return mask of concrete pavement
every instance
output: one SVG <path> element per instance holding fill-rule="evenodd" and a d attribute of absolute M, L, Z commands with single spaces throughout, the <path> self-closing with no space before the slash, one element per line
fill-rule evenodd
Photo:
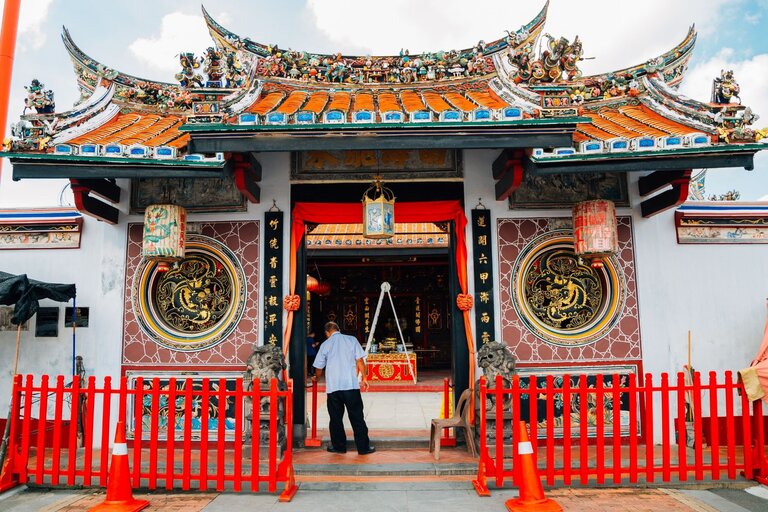
<path fill-rule="evenodd" d="M 315 512 L 356 512 L 364 510 L 408 512 L 489 511 L 505 511 L 504 501 L 517 496 L 517 489 L 492 490 L 491 497 L 481 498 L 476 495 L 469 481 L 447 481 L 443 482 L 359 482 L 341 483 L 301 482 L 299 491 L 290 503 L 279 503 L 276 495 L 268 494 L 134 492 L 134 497 L 151 501 L 148 510 L 175 512 L 230 512 L 234 510 L 294 512 L 311 510 Z M 717 488 L 704 490 L 660 488 L 580 489 L 552 489 L 545 496 L 558 502 L 565 511 L 592 512 L 604 511 L 725 512 L 762 512 L 768 509 L 768 489 L 764 486 L 751 486 L 745 489 Z M 29 490 L 22 488 L 0 495 L 0 512 L 69 512 L 86 510 L 104 499 L 104 493 L 90 490 Z"/>

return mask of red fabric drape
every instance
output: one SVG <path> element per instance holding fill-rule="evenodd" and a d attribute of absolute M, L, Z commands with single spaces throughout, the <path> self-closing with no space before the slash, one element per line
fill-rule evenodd
<path fill-rule="evenodd" d="M 765 393 L 763 400 L 768 403 L 768 317 L 767 317 L 763 335 L 763 339 L 761 345 L 755 358 L 752 362 L 750 366 L 756 368 L 759 382 L 761 387 Z M 768 299 L 765 304 L 768 308 Z"/>
<path fill-rule="evenodd" d="M 399 223 L 438 222 L 454 221 L 456 241 L 456 265 L 461 293 L 467 294 L 467 267 L 466 228 L 467 220 L 460 202 L 456 200 L 450 201 L 418 202 L 395 203 L 395 220 Z M 296 255 L 305 231 L 305 223 L 326 224 L 363 224 L 363 211 L 361 203 L 296 203 L 293 210 L 291 234 L 290 285 L 290 294 L 296 294 Z M 474 341 L 470 322 L 469 311 L 463 311 L 465 328 L 470 358 L 469 376 L 470 380 L 470 387 L 474 387 Z M 293 312 L 289 310 L 284 335 L 284 350 L 286 354 L 290 343 Z"/>

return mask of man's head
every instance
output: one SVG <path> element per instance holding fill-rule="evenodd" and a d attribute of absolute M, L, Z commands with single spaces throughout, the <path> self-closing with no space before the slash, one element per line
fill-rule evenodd
<path fill-rule="evenodd" d="M 325 324 L 324 329 L 326 336 L 329 337 L 334 333 L 339 331 L 339 327 L 337 323 L 330 321 Z"/>

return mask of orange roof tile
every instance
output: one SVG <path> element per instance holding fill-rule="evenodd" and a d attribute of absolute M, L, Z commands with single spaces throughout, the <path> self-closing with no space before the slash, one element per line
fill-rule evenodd
<path fill-rule="evenodd" d="M 582 133 L 586 135 L 589 140 L 606 140 L 611 139 L 616 137 L 616 134 L 604 131 L 588 123 L 581 123 L 577 125 L 577 131 Z"/>
<path fill-rule="evenodd" d="M 132 114 L 120 114 L 103 125 L 89 132 L 70 141 L 73 144 L 96 143 L 106 143 L 111 142 L 110 137 L 114 134 L 139 121 L 141 116 L 134 113 Z"/>
<path fill-rule="evenodd" d="M 500 109 L 510 105 L 490 90 L 486 91 L 468 91 L 467 96 L 477 103 L 485 107 L 493 109 Z"/>
<path fill-rule="evenodd" d="M 274 109 L 282 100 L 285 96 L 285 94 L 281 92 L 271 92 L 262 96 L 247 109 L 247 112 L 263 115 Z"/>
<path fill-rule="evenodd" d="M 461 94 L 456 92 L 448 92 L 444 94 L 444 99 L 456 108 L 466 112 L 472 111 L 476 109 L 477 105 L 471 101 Z"/>
<path fill-rule="evenodd" d="M 391 92 L 381 92 L 377 98 L 380 112 L 397 111 L 402 111 L 396 95 Z"/>
<path fill-rule="evenodd" d="M 369 93 L 356 93 L 354 97 L 354 102 L 353 111 L 361 111 L 365 110 L 374 111 L 374 106 L 373 95 Z"/>
<path fill-rule="evenodd" d="M 313 93 L 305 104 L 302 110 L 313 112 L 318 115 L 324 108 L 328 102 L 329 94 L 324 91 Z"/>
<path fill-rule="evenodd" d="M 420 96 L 415 91 L 411 90 L 406 90 L 400 93 L 400 99 L 404 108 L 406 112 L 410 113 L 418 111 L 421 111 L 426 109 L 424 102 Z"/>
<path fill-rule="evenodd" d="M 441 95 L 435 92 L 431 91 L 427 91 L 422 93 L 424 99 L 430 109 L 439 114 L 446 110 L 451 110 L 454 108 L 445 101 Z"/>
<path fill-rule="evenodd" d="M 190 135 L 181 133 L 178 129 L 182 122 L 181 118 L 177 116 L 144 115 L 136 114 L 119 114 L 118 116 L 100 127 L 88 133 L 72 139 L 71 143 L 77 145 L 91 143 L 105 144 L 118 143 L 125 145 L 141 144 L 152 147 L 164 145 L 171 145 L 175 147 L 184 147 L 188 141 Z"/>
<path fill-rule="evenodd" d="M 635 106 L 627 106 L 619 109 L 624 115 L 628 117 L 667 133 L 675 135 L 684 135 L 696 131 L 690 127 L 667 119 L 656 113 L 647 107 L 640 105 Z"/>
<path fill-rule="evenodd" d="M 668 132 L 660 130 L 636 120 L 623 114 L 623 112 L 611 109 L 602 109 L 597 113 L 603 117 L 615 123 L 637 132 L 639 132 L 646 136 L 657 137 L 668 135 Z"/>
<path fill-rule="evenodd" d="M 642 135 L 643 134 L 626 128 L 609 120 L 605 119 L 598 114 L 593 112 L 586 112 L 582 115 L 591 119 L 593 125 L 601 130 L 609 133 L 616 137 L 634 138 Z"/>
<path fill-rule="evenodd" d="M 307 92 L 301 91 L 293 91 L 288 97 L 280 106 L 275 112 L 283 113 L 287 115 L 291 115 L 298 111 L 305 101 L 308 96 Z"/>
<path fill-rule="evenodd" d="M 351 100 L 351 96 L 349 92 L 335 92 L 328 106 L 328 110 L 339 110 L 344 112 L 348 111 L 350 106 Z"/>

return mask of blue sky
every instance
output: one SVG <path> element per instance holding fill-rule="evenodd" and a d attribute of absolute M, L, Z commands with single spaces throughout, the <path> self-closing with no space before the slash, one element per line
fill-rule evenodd
<path fill-rule="evenodd" d="M 595 58 L 581 65 L 586 74 L 605 72 L 641 63 L 669 49 L 683 39 L 690 24 L 695 24 L 700 36 L 682 91 L 694 99 L 708 101 L 712 80 L 722 68 L 733 69 L 741 85 L 743 101 L 762 116 L 755 126 L 768 127 L 768 0 L 647 0 L 637 3 L 597 0 L 581 4 L 566 0 L 551 0 L 546 32 L 571 39 L 578 34 L 584 43 L 585 55 Z M 289 48 L 327 52 L 393 54 L 404 48 L 415 52 L 470 47 L 481 39 L 490 41 L 530 20 L 543 6 L 544 0 L 294 0 L 209 0 L 204 6 L 223 25 L 244 37 Z M 15 122 L 23 109 L 24 86 L 36 77 L 56 93 L 57 111 L 69 110 L 78 97 L 74 74 L 60 37 L 62 25 L 67 27 L 78 46 L 93 58 L 109 66 L 137 76 L 171 82 L 178 67 L 177 53 L 184 51 L 200 52 L 212 43 L 204 27 L 199 1 L 167 0 L 108 2 L 93 0 L 22 0 L 22 12 L 14 66 L 9 122 Z M 768 200 L 768 150 L 758 155 L 755 170 L 715 170 L 707 174 L 706 194 L 718 194 L 736 188 L 746 201 Z M 8 186 L 23 192 L 12 195 L 14 201 L 22 201 L 31 184 L 10 184 L 9 172 L 3 172 L 0 201 L 9 202 Z M 49 184 L 55 193 L 45 199 L 50 206 L 56 203 L 60 186 Z M 41 202 L 45 196 L 37 193 L 34 201 Z M 34 184 L 38 191 L 44 183 Z"/>

